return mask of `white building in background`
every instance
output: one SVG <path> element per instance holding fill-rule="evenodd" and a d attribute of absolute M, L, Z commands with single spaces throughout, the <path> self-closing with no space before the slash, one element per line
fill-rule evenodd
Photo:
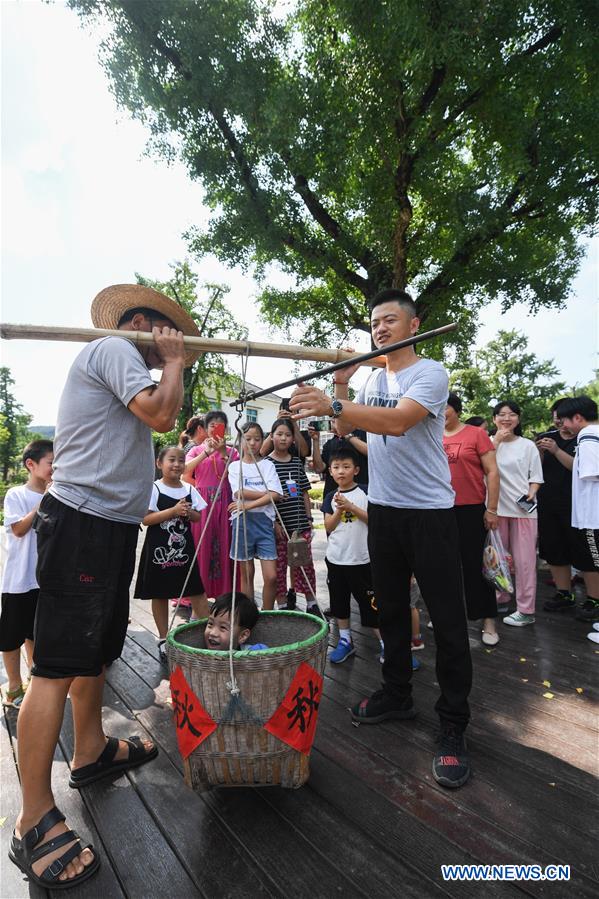
<path fill-rule="evenodd" d="M 241 424 L 247 421 L 254 421 L 260 424 L 265 434 L 270 432 L 273 423 L 278 418 L 280 405 L 284 397 L 275 393 L 269 393 L 248 403 L 241 418 Z M 208 392 L 209 409 L 222 409 L 227 415 L 229 422 L 229 433 L 233 433 L 237 410 L 229 404 L 237 397 L 223 395 L 221 403 L 217 401 L 215 395 Z M 320 440 L 321 446 L 332 434 L 330 427 L 330 420 L 326 418 L 317 419 L 320 425 Z M 247 391 L 260 391 L 261 388 L 247 381 L 246 385 Z M 301 429 L 306 430 L 309 419 L 302 419 L 299 423 Z"/>
<path fill-rule="evenodd" d="M 240 422 L 255 421 L 260 424 L 265 433 L 270 432 L 273 422 L 277 419 L 280 405 L 283 397 L 274 393 L 269 393 L 254 401 L 248 402 Z M 220 405 L 215 396 L 208 391 L 209 409 L 221 409 L 226 413 L 229 420 L 229 433 L 233 427 L 237 412 L 230 404 L 236 397 L 223 395 Z M 247 391 L 258 391 L 262 388 L 249 382 L 245 382 Z"/>

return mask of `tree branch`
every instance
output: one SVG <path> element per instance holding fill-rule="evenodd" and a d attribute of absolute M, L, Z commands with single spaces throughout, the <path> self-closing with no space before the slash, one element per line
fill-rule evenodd
<path fill-rule="evenodd" d="M 524 50 L 507 59 L 501 72 L 487 79 L 477 88 L 465 97 L 453 110 L 449 111 L 437 125 L 432 127 L 424 139 L 421 146 L 415 155 L 420 156 L 425 146 L 432 144 L 439 138 L 444 131 L 487 93 L 489 89 L 499 82 L 515 64 L 524 58 L 534 55 L 559 40 L 563 33 L 563 26 L 555 25 L 544 34 L 541 38 Z"/>
<path fill-rule="evenodd" d="M 239 175 L 265 230 L 272 231 L 274 223 L 267 195 L 261 190 L 241 144 L 229 123 L 223 110 L 216 107 L 212 102 L 208 100 L 207 109 L 221 133 L 238 169 Z M 277 226 L 277 236 L 285 245 L 305 258 L 320 262 L 333 270 L 345 281 L 366 296 L 370 296 L 371 290 L 368 281 L 349 268 L 333 254 L 314 248 L 302 241 L 292 232 L 285 233 Z M 191 81 L 193 76 L 184 66 L 181 58 L 177 51 L 170 47 L 155 33 L 149 33 L 142 16 L 137 16 L 134 2 L 123 7 L 125 13 L 142 34 L 157 51 L 174 66 L 186 81 Z M 335 221 L 331 218 L 329 226 Z"/>

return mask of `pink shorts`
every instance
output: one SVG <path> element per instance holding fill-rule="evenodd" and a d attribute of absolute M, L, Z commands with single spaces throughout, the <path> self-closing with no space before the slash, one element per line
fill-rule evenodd
<path fill-rule="evenodd" d="M 291 568 L 291 576 L 292 586 L 296 593 L 300 593 L 311 599 L 316 592 L 316 584 L 315 569 L 311 558 L 309 564 L 303 567 Z M 277 559 L 277 596 L 282 597 L 287 594 L 287 547 L 288 541 L 284 534 L 282 538 L 276 537 Z M 312 536 L 311 528 L 299 533 L 311 544 Z"/>

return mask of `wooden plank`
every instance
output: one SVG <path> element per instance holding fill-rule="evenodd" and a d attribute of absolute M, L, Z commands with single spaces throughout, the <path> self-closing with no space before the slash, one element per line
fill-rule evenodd
<path fill-rule="evenodd" d="M 548 783 L 528 776 L 528 772 L 514 771 L 510 763 L 503 760 L 500 752 L 493 758 L 480 751 L 475 742 L 469 745 L 472 757 L 473 775 L 467 786 L 452 797 L 434 783 L 430 769 L 433 751 L 432 730 L 418 719 L 406 723 L 390 722 L 372 727 L 352 728 L 343 702 L 347 694 L 336 689 L 330 690 L 326 682 L 323 721 L 375 752 L 410 777 L 418 776 L 420 780 L 460 807 L 460 817 L 469 816 L 483 817 L 494 826 L 503 827 L 511 848 L 513 837 L 538 845 L 543 854 L 551 853 L 550 863 L 557 858 L 562 862 L 577 865 L 586 876 L 594 877 L 595 855 L 592 841 L 584 840 L 584 832 L 577 829 L 574 822 L 593 820 L 595 805 L 592 792 L 583 800 L 570 796 L 562 790 L 550 787 Z M 550 830 L 544 825 L 547 820 L 553 821 Z M 322 740 L 317 744 L 322 750 Z M 333 700 L 331 693 L 337 693 Z M 354 693 L 352 700 L 359 695 Z"/>
<path fill-rule="evenodd" d="M 295 897 L 328 897 L 336 895 L 348 896 L 352 899 L 369 895 L 340 870 L 334 868 L 334 860 L 325 857 L 311 839 L 311 834 L 301 833 L 294 824 L 281 817 L 274 808 L 263 799 L 259 790 L 248 788 L 225 789 L 212 789 L 204 795 L 204 800 L 227 828 L 238 836 L 264 870 L 269 870 L 284 895 Z"/>
<path fill-rule="evenodd" d="M 153 895 L 182 895 L 193 897 L 204 895 L 196 886 L 167 841 L 125 774 L 112 780 L 105 779 L 83 788 L 80 792 L 94 821 L 112 865 L 117 872 L 125 893 L 129 896 L 145 896 L 151 883 Z M 124 707 L 111 708 L 105 705 L 104 716 L 108 732 L 118 734 L 127 715 Z M 61 744 L 68 755 L 72 752 L 73 735 L 70 703 L 68 703 L 61 735 Z M 124 735 L 128 736 L 132 732 L 140 733 L 143 739 L 146 735 L 137 721 L 134 727 L 129 727 Z"/>
<path fill-rule="evenodd" d="M 46 899 L 48 893 L 27 880 L 24 875 L 8 858 L 8 852 L 16 819 L 21 807 L 21 792 L 16 770 L 16 763 L 9 731 L 9 725 L 12 731 L 16 725 L 17 711 L 7 709 L 0 722 L 0 779 L 1 789 L 0 812 L 0 896 L 9 899 Z"/>
<path fill-rule="evenodd" d="M 567 772 L 569 781 L 575 786 L 578 779 L 582 781 L 581 787 L 584 792 L 588 787 L 588 773 L 595 775 L 597 756 L 589 749 L 585 750 L 572 743 L 562 727 L 558 733 L 552 732 L 550 718 L 530 721 L 527 708 L 523 703 L 522 712 L 516 715 L 514 702 L 509 713 L 501 713 L 493 708 L 490 702 L 484 706 L 472 703 L 472 721 L 469 727 L 470 732 L 482 733 L 482 737 L 504 738 L 506 734 L 517 733 L 519 739 L 507 742 L 506 748 L 521 757 L 520 746 L 544 752 L 552 771 L 566 773 L 563 762 L 569 766 Z M 380 687 L 380 681 L 372 672 L 372 666 L 355 656 L 343 666 L 328 666 L 327 675 L 342 683 L 347 682 L 347 677 L 351 677 L 351 685 L 368 695 Z M 422 668 L 413 678 L 415 704 L 419 710 L 433 707 L 439 695 L 438 687 L 432 682 L 427 683 Z M 547 754 L 550 748 L 551 755 Z"/>
<path fill-rule="evenodd" d="M 534 843 L 516 838 L 513 833 L 478 815 L 472 808 L 465 807 L 463 798 L 468 793 L 465 787 L 457 795 L 430 788 L 420 770 L 418 778 L 412 774 L 414 764 L 424 760 L 413 755 L 407 764 L 402 757 L 401 769 L 387 758 L 397 750 L 398 736 L 384 729 L 358 727 L 356 739 L 350 739 L 331 728 L 325 727 L 320 735 L 319 750 L 356 777 L 367 768 L 369 787 L 414 816 L 422 823 L 431 823 L 435 832 L 467 853 L 475 861 L 482 864 L 508 864 L 512 863 L 533 864 L 576 863 L 576 857 L 552 856 L 545 849 L 542 835 L 547 823 L 541 821 Z M 597 895 L 598 883 L 587 878 L 578 870 L 573 870 L 569 887 L 575 882 L 576 895 L 591 898 Z M 551 894 L 552 885 L 541 882 L 526 881 L 518 884 L 518 888 L 530 895 L 542 897 Z M 562 853 L 568 851 L 564 846 Z"/>
<path fill-rule="evenodd" d="M 265 789 L 260 792 L 263 798 L 301 832 L 310 835 L 310 839 L 336 868 L 343 870 L 357 886 L 372 897 L 388 898 L 391 883 L 401 884 L 401 897 L 426 897 L 447 896 L 446 892 L 424 876 L 422 872 L 413 870 L 396 856 L 386 851 L 386 844 L 381 844 L 361 821 L 353 821 L 325 800 L 308 785 L 299 790 L 291 792 L 283 790 Z M 341 788 L 344 794 L 351 798 L 355 779 L 346 775 L 345 782 Z M 312 763 L 318 766 L 321 758 L 315 757 Z"/>
<path fill-rule="evenodd" d="M 391 856 L 407 866 L 423 878 L 422 896 L 428 897 L 428 885 L 436 886 L 453 898 L 482 896 L 480 884 L 466 881 L 442 882 L 440 864 L 474 864 L 475 859 L 454 843 L 448 841 L 437 832 L 434 821 L 425 824 L 407 813 L 402 807 L 372 788 L 370 776 L 370 759 L 360 754 L 358 762 L 362 759 L 361 771 L 357 775 L 342 766 L 319 748 L 312 752 L 309 787 L 339 811 L 342 816 L 364 828 L 387 855 Z M 484 897 L 518 896 L 517 888 L 491 881 L 485 885 Z M 319 735 L 325 751 L 327 747 L 322 739 L 319 723 Z"/>

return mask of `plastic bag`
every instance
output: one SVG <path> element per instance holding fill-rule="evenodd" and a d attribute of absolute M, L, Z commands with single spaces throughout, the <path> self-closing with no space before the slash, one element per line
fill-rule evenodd
<path fill-rule="evenodd" d="M 488 530 L 483 552 L 483 576 L 498 590 L 513 593 L 514 587 L 511 575 L 512 560 L 510 555 L 505 550 L 499 533 L 495 530 Z"/>

